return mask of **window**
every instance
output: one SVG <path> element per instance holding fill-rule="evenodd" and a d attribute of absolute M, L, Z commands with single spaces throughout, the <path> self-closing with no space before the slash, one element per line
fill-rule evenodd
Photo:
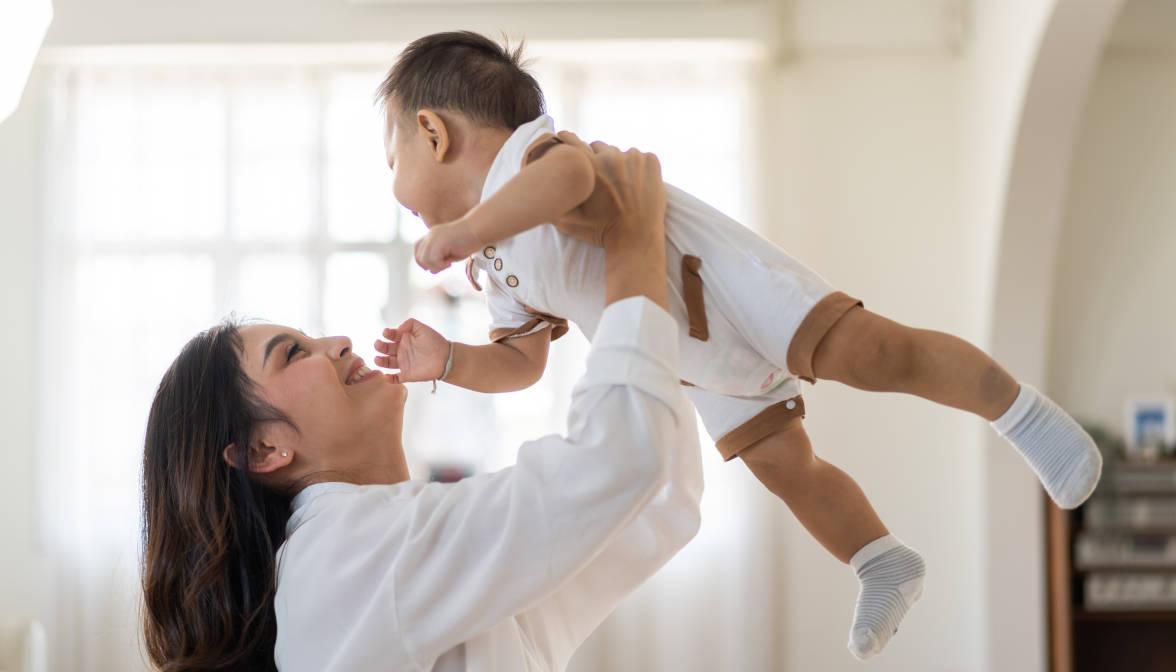
<path fill-rule="evenodd" d="M 126 658 L 136 636 L 139 470 L 146 413 L 161 375 L 187 339 L 230 313 L 298 326 L 313 334 L 349 334 L 357 352 L 370 362 L 380 329 L 414 316 L 456 340 L 484 343 L 489 321 L 482 297 L 470 288 L 460 266 L 433 277 L 412 262 L 412 244 L 425 228 L 395 204 L 382 148 L 382 120 L 371 99 L 387 64 L 115 65 L 62 65 L 56 73 L 53 113 L 55 173 L 49 201 L 53 219 L 46 276 L 46 398 L 45 443 L 46 540 L 61 562 L 62 620 L 56 638 L 68 641 L 65 669 L 131 669 L 138 657 Z M 587 61 L 569 51 L 539 49 L 539 76 L 558 126 L 585 136 L 658 152 L 666 179 L 740 218 L 745 216 L 745 163 L 740 128 L 720 125 L 746 114 L 746 84 L 728 64 L 702 64 L 695 58 Z M 587 344 L 575 332 L 555 344 L 545 378 L 530 390 L 508 395 L 480 395 L 442 385 L 435 396 L 424 383 L 411 388 L 405 444 L 415 476 L 427 477 L 430 466 L 459 464 L 489 471 L 510 464 L 521 441 L 562 430 L 573 383 L 583 370 Z"/>

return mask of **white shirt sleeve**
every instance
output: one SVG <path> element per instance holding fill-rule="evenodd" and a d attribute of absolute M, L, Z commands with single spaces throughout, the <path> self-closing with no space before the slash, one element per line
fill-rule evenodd
<path fill-rule="evenodd" d="M 640 512 L 667 483 L 671 449 L 695 428 L 693 412 L 679 389 L 677 325 L 666 312 L 645 298 L 631 298 L 610 305 L 604 312 L 588 360 L 587 372 L 574 390 L 567 437 L 550 436 L 524 444 L 514 467 L 447 486 L 426 488 L 413 498 L 407 535 L 390 560 L 395 619 L 406 650 L 420 665 L 503 620 L 538 606 L 585 569 L 627 532 L 659 547 L 656 517 L 632 527 Z M 619 580 L 626 586 L 660 566 L 667 547 L 644 559 L 639 543 L 625 543 L 614 558 L 627 557 L 643 566 Z M 570 600 L 594 582 L 607 582 L 607 577 L 593 573 L 582 586 L 552 607 L 566 618 Z M 587 623 L 603 617 L 596 607 L 587 619 L 567 625 L 574 634 L 559 641 L 577 640 Z M 697 439 L 686 450 L 697 454 Z"/>
<path fill-rule="evenodd" d="M 485 276 L 485 293 L 487 306 L 491 319 L 491 332 L 503 329 L 515 329 L 530 321 L 533 317 L 519 301 L 499 284 L 499 280 L 488 272 Z"/>
<path fill-rule="evenodd" d="M 500 342 L 507 339 L 527 336 L 549 328 L 553 328 L 552 341 L 567 331 L 566 320 L 559 318 L 552 318 L 531 311 L 509 292 L 493 274 L 487 274 L 486 298 L 491 320 L 489 337 L 492 342 Z"/>
<path fill-rule="evenodd" d="M 693 421 L 679 423 L 677 434 L 671 447 L 669 479 L 661 491 L 621 533 L 588 565 L 556 592 L 518 617 L 539 649 L 548 655 L 547 663 L 551 669 L 565 669 L 574 653 L 599 626 L 620 602 L 654 574 L 696 535 L 700 524 L 700 501 L 703 490 L 703 475 L 697 425 Z"/>

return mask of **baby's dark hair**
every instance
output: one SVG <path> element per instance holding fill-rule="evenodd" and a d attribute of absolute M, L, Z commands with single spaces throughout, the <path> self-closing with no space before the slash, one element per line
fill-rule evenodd
<path fill-rule="evenodd" d="M 536 80 L 524 68 L 522 43 L 512 51 L 509 44 L 499 44 L 479 34 L 468 31 L 435 33 L 416 40 L 404 49 L 377 92 L 377 100 L 385 105 L 393 104 L 402 112 L 412 112 L 424 108 L 455 111 L 476 122 L 513 130 L 545 113 L 544 96 Z"/>

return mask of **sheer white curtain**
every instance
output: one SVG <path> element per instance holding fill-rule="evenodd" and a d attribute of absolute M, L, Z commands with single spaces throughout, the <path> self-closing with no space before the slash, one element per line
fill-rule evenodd
<path fill-rule="evenodd" d="M 146 412 L 159 377 L 186 340 L 230 313 L 290 324 L 314 333 L 348 334 L 366 358 L 380 327 L 416 316 L 456 339 L 484 342 L 488 320 L 481 296 L 470 290 L 459 268 L 435 278 L 411 264 L 411 244 L 424 228 L 394 204 L 382 154 L 380 120 L 370 98 L 387 64 L 337 65 L 302 63 L 243 65 L 236 65 L 130 64 L 61 66 L 55 74 L 49 244 L 46 258 L 45 387 L 41 480 L 45 541 L 57 563 L 57 620 L 50 624 L 54 669 L 76 671 L 142 669 L 138 645 L 139 469 Z M 722 465 L 705 440 L 708 484 L 700 537 L 609 621 L 573 664 L 577 670 L 674 670 L 767 669 L 771 646 L 770 613 L 760 602 L 771 567 L 771 529 L 756 509 L 766 504 L 757 484 L 739 464 Z M 713 54 L 686 49 L 670 55 L 654 50 L 598 59 L 556 45 L 532 50 L 557 125 L 617 144 L 653 150 L 661 156 L 666 179 L 738 217 L 748 216 L 749 95 L 743 62 L 714 62 Z M 421 385 L 410 390 L 406 441 L 415 476 L 426 479 L 434 468 L 494 469 L 510 464 L 521 441 L 562 429 L 573 382 L 582 371 L 586 342 L 574 334 L 556 343 L 544 381 L 526 392 L 486 397 L 444 386 L 433 396 Z"/>

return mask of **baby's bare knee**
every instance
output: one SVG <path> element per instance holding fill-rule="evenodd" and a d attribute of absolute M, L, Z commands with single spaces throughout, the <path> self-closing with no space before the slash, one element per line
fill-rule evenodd
<path fill-rule="evenodd" d="M 783 429 L 766 437 L 739 453 L 739 456 L 762 481 L 767 476 L 777 483 L 784 484 L 805 477 L 806 473 L 816 465 L 816 461 L 809 438 L 800 423 L 792 427 Z"/>
<path fill-rule="evenodd" d="M 922 348 L 917 330 L 891 323 L 884 328 L 873 334 L 862 349 L 854 370 L 856 381 L 855 387 L 872 391 L 888 391 L 899 389 L 919 376 L 920 359 Z"/>
<path fill-rule="evenodd" d="M 923 345 L 921 332 L 864 309 L 856 309 L 837 322 L 818 350 L 814 361 L 818 377 L 833 380 L 867 391 L 894 391 L 919 375 Z"/>

